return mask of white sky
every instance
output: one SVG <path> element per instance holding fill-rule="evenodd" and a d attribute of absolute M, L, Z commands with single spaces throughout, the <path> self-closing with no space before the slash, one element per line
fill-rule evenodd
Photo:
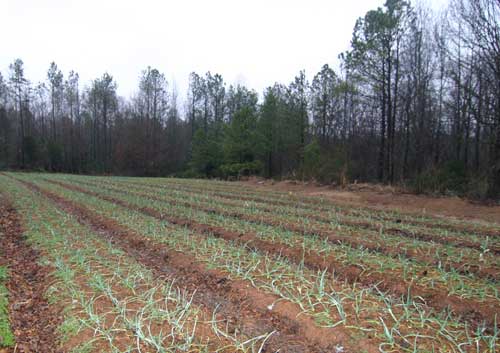
<path fill-rule="evenodd" d="M 26 77 L 34 83 L 45 79 L 50 62 L 54 60 L 66 75 L 72 69 L 78 72 L 84 85 L 107 71 L 117 80 L 119 95 L 128 96 L 135 91 L 140 72 L 149 64 L 165 73 L 170 82 L 175 82 L 181 97 L 185 95 L 189 72 L 194 71 L 203 74 L 208 71 L 221 74 L 227 83 L 241 82 L 261 93 L 264 88 L 276 82 L 289 83 L 300 69 L 305 69 L 309 81 L 325 62 L 336 68 L 338 64 L 337 55 L 348 48 L 355 20 L 370 10 L 383 5 L 384 0 L 245 0 L 176 0 L 0 0 L 0 70 L 5 77 L 8 73 L 8 66 L 16 57 L 24 60 Z M 448 0 L 427 0 L 435 8 Z"/>

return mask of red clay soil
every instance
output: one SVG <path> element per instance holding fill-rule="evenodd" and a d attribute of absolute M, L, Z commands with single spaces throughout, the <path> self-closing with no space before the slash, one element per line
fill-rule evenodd
<path fill-rule="evenodd" d="M 9 277 L 6 285 L 9 292 L 9 311 L 11 327 L 15 336 L 16 344 L 12 352 L 25 353 L 53 353 L 62 351 L 59 347 L 56 332 L 58 327 L 62 321 L 62 317 L 57 309 L 48 303 L 44 295 L 51 283 L 49 268 L 38 264 L 39 254 L 36 250 L 29 246 L 23 237 L 23 229 L 18 214 L 8 201 L 0 196 L 0 244 L 1 254 L 0 263 L 8 268 Z"/>
<path fill-rule="evenodd" d="M 394 188 L 363 184 L 365 187 L 357 187 L 352 190 L 334 189 L 328 186 L 320 186 L 289 181 L 279 182 L 253 180 L 234 184 L 242 187 L 231 195 L 226 193 L 222 194 L 216 189 L 205 190 L 197 186 L 172 185 L 170 181 L 168 185 L 153 185 L 125 182 L 127 184 L 135 184 L 153 188 L 177 189 L 191 192 L 198 190 L 228 199 L 262 202 L 276 205 L 291 206 L 290 201 L 297 201 L 297 206 L 322 212 L 331 211 L 333 207 L 360 208 L 370 211 L 372 217 L 384 221 L 401 222 L 400 215 L 385 215 L 386 211 L 398 211 L 401 215 L 410 217 L 421 216 L 442 221 L 452 218 L 493 222 L 500 224 L 500 206 L 494 206 L 477 203 L 457 198 L 445 197 L 431 197 L 398 192 Z M 438 223 L 430 225 L 425 220 L 411 219 L 405 219 L 404 223 L 410 225 L 462 232 L 467 232 L 489 237 L 500 237 L 500 231 L 489 229 L 485 226 L 464 224 Z M 252 193 L 253 192 L 274 191 L 284 193 L 280 196 L 287 196 L 288 200 L 282 200 L 278 198 L 271 200 Z M 353 215 L 357 215 L 356 211 L 345 209 L 338 212 Z M 293 192 L 293 197 L 289 197 L 283 192 Z"/>
<path fill-rule="evenodd" d="M 393 188 L 367 184 L 352 185 L 345 190 L 337 189 L 327 186 L 320 186 L 287 181 L 276 182 L 253 179 L 248 181 L 239 182 L 240 185 L 259 190 L 266 190 L 292 192 L 306 196 L 319 196 L 346 205 L 372 207 L 381 210 L 398 210 L 410 214 L 452 217 L 465 220 L 481 220 L 500 224 L 500 205 L 492 205 L 480 204 L 456 197 L 436 197 L 403 193 Z"/>
<path fill-rule="evenodd" d="M 136 192 L 132 194 L 139 196 L 162 202 L 200 210 L 212 214 L 219 214 L 247 221 L 258 224 L 262 223 L 305 235 L 317 235 L 334 243 L 342 242 L 356 248 L 362 247 L 371 251 L 391 256 L 396 256 L 403 255 L 407 258 L 432 265 L 437 266 L 439 261 L 425 254 L 423 249 L 405 249 L 405 244 L 400 242 L 397 248 L 378 242 L 359 237 L 352 236 L 342 236 L 328 229 L 321 229 L 309 227 L 306 229 L 303 225 L 276 220 L 271 217 L 257 216 L 244 214 L 240 212 L 230 211 L 178 200 L 167 200 L 147 194 Z M 500 269 L 495 266 L 490 266 L 478 265 L 470 263 L 458 264 L 447 262 L 439 264 L 446 270 L 453 270 L 466 275 L 473 274 L 480 278 L 490 279 L 496 281 L 500 280 Z M 103 198 L 110 202 L 117 203 L 124 207 L 128 208 L 133 207 L 128 203 L 123 203 L 115 198 L 99 194 L 75 185 L 48 179 L 44 179 L 48 182 L 77 192 L 86 193 L 99 198 Z M 101 186 L 102 189 L 106 189 L 126 195 L 131 193 L 127 190 L 118 190 L 111 188 Z M 389 232 L 405 232 L 402 230 L 390 229 Z M 169 219 L 170 222 L 179 221 L 179 217 L 175 219 Z M 149 215 L 155 212 L 148 208 Z M 156 216 L 164 216 L 157 212 Z M 497 253 L 497 248 L 492 252 Z M 184 223 L 191 223 L 185 220 Z M 210 226 L 202 224 L 209 228 Z"/>
<path fill-rule="evenodd" d="M 480 243 L 466 240 L 462 238 L 454 236 L 446 236 L 427 233 L 420 231 L 410 231 L 394 226 L 393 227 L 384 229 L 385 233 L 408 238 L 412 238 L 424 241 L 431 241 L 447 245 L 452 245 L 460 247 L 467 247 L 478 250 L 482 249 Z M 286 227 L 288 223 L 277 221 L 272 217 L 258 216 L 249 215 L 238 211 L 229 211 L 209 206 L 205 206 L 186 201 L 174 200 L 167 196 L 169 198 L 168 202 L 187 207 L 195 207 L 201 210 L 211 213 L 217 213 L 236 218 L 244 218 L 249 221 L 269 224 L 275 226 Z M 367 229 L 379 232 L 383 225 L 372 222 L 367 222 L 344 219 L 337 219 L 337 222 L 344 225 Z M 324 223 L 330 223 L 331 219 L 323 215 L 317 214 L 308 216 L 308 218 Z M 137 191 L 133 191 L 134 194 L 163 202 L 167 202 L 165 199 Z M 491 253 L 500 254 L 500 247 L 494 246 L 490 248 Z M 274 210 L 261 205 L 260 209 L 271 214 Z M 110 190 L 117 191 L 115 188 L 101 187 Z M 301 232 L 307 231 L 301 226 Z M 309 226 L 307 232 L 313 227 Z M 130 192 L 129 190 L 123 191 L 121 192 Z M 325 229 L 320 232 L 329 231 Z M 232 204 L 227 205 L 232 207 Z"/>
<path fill-rule="evenodd" d="M 244 220 L 255 223 L 262 223 L 306 235 L 313 234 L 323 237 L 330 237 L 335 235 L 332 231 L 321 225 L 314 226 L 310 225 L 306 228 L 300 224 L 296 225 L 282 220 L 278 220 L 271 216 L 258 215 L 258 216 L 247 214 L 237 211 L 231 211 L 209 206 L 204 206 L 199 204 L 186 201 L 174 200 L 171 199 L 167 200 L 147 194 L 134 191 L 132 194 L 162 202 L 165 202 L 189 208 L 195 208 L 208 213 L 218 214 Z M 385 233 L 407 238 L 412 238 L 424 241 L 430 241 L 442 244 L 460 247 L 466 247 L 477 250 L 482 250 L 481 244 L 451 236 L 441 236 L 419 232 L 411 232 L 395 227 L 383 229 Z M 341 224 L 379 232 L 382 225 L 374 223 L 350 220 L 337 220 Z M 318 216 L 312 216 L 311 219 L 329 223 L 331 220 L 327 218 Z M 490 251 L 495 254 L 500 254 L 500 246 L 491 246 Z M 130 194 L 130 190 L 125 190 L 117 191 L 116 189 L 106 188 L 118 192 Z M 403 248 L 406 244 L 400 244 Z"/>
<path fill-rule="evenodd" d="M 29 182 L 18 180 L 31 189 L 42 194 L 63 210 L 75 216 L 81 223 L 89 225 L 94 231 L 125 251 L 139 262 L 151 269 L 160 277 L 168 273 L 182 280 L 182 286 L 190 286 L 192 290 L 196 290 L 195 303 L 213 309 L 220 307 L 219 313 L 224 317 L 230 319 L 231 327 L 241 329 L 247 336 L 254 336 L 274 330 L 278 330 L 266 343 L 266 352 L 327 352 L 335 351 L 335 347 L 340 346 L 345 348 L 344 352 L 357 352 L 364 349 L 368 352 L 378 352 L 378 343 L 369 337 L 351 343 L 351 336 L 338 325 L 334 330 L 318 327 L 311 318 L 305 315 L 299 315 L 301 311 L 298 306 L 290 302 L 280 301 L 269 311 L 268 306 L 274 303 L 278 297 L 260 291 L 249 285 L 246 281 L 229 279 L 225 273 L 215 270 L 210 270 L 190 257 L 177 251 L 172 251 L 140 235 L 110 219 L 103 217 L 83 206 L 75 203 Z"/>
<path fill-rule="evenodd" d="M 317 211 L 318 216 L 317 220 L 321 221 L 326 218 L 320 214 L 329 211 L 334 207 L 343 206 L 349 208 L 355 207 L 357 208 L 362 207 L 371 212 L 371 217 L 378 220 L 405 224 L 419 227 L 477 234 L 481 236 L 500 237 L 500 231 L 489 229 L 485 226 L 458 224 L 435 223 L 429 224 L 428 221 L 408 218 L 401 220 L 401 215 L 386 215 L 385 210 L 394 211 L 394 208 L 382 209 L 382 214 L 378 208 L 372 206 L 351 204 L 336 200 L 329 204 L 325 204 L 323 197 L 324 191 L 320 191 L 317 196 L 321 196 L 316 199 L 312 198 L 298 198 L 296 201 L 300 202 L 300 207 Z M 280 205 L 289 207 L 293 204 L 288 200 L 273 199 L 263 198 L 253 194 L 245 195 L 251 190 L 256 190 L 247 185 L 233 194 L 222 193 L 214 189 L 208 190 L 195 186 L 187 187 L 183 185 L 173 185 L 170 181 L 168 185 L 150 185 L 142 183 L 132 182 L 122 182 L 127 185 L 136 185 L 153 189 L 157 188 L 171 190 L 177 190 L 189 192 L 196 192 L 196 190 L 230 200 L 249 201 L 274 205 Z M 344 209 L 337 212 L 343 214 L 357 216 L 359 215 L 356 210 Z M 483 205 L 481 207 L 492 210 L 493 214 L 500 211 L 500 207 L 497 209 Z M 437 221 L 442 221 L 444 217 L 435 217 L 425 214 L 428 217 L 433 218 Z M 416 217 L 414 212 L 406 215 L 410 217 Z M 425 234 L 423 237 L 434 236 L 431 234 Z M 296 194 L 302 195 L 301 188 Z M 95 184 L 82 182 L 85 184 L 95 186 Z M 309 186 L 316 190 L 320 187 Z M 340 195 L 346 192 L 336 191 Z M 304 195 L 311 196 L 316 195 L 312 193 Z M 333 192 L 332 189 L 325 189 L 329 192 Z M 368 226 L 373 227 L 372 222 Z M 262 209 L 266 207 L 258 206 Z M 403 216 L 405 215 L 405 211 L 403 211 Z M 316 219 L 314 216 L 310 218 Z"/>
<path fill-rule="evenodd" d="M 286 257 L 291 261 L 297 263 L 303 262 L 305 266 L 317 270 L 328 270 L 335 273 L 337 277 L 350 283 L 360 283 L 366 286 L 377 284 L 378 288 L 399 296 L 408 296 L 408 286 L 410 286 L 412 297 L 422 297 L 428 305 L 438 310 L 448 309 L 463 320 L 476 327 L 485 322 L 492 328 L 495 324 L 494 315 L 500 316 L 500 309 L 494 300 L 481 302 L 448 294 L 446 290 L 429 288 L 413 283 L 409 284 L 402 280 L 400 273 L 372 273 L 364 272 L 360 266 L 354 265 L 345 265 L 332 256 L 323 257 L 310 253 L 304 253 L 303 250 L 259 239 L 255 233 L 241 233 L 228 230 L 221 227 L 198 223 L 190 219 L 181 218 L 167 215 L 148 207 L 139 207 L 122 200 L 90 191 L 77 186 L 60 183 L 61 186 L 90 195 L 121 206 L 128 209 L 135 210 L 158 219 L 165 220 L 173 224 L 186 227 L 196 233 L 211 235 L 243 244 L 249 248 L 273 255 L 279 254 Z M 426 276 L 425 272 L 421 276 Z M 500 323 L 496 324 L 500 328 Z"/>
<path fill-rule="evenodd" d="M 482 236 L 500 237 L 500 231 L 489 229 L 485 226 L 458 224 L 446 224 L 438 223 L 428 224 L 426 220 L 408 219 L 401 220 L 401 215 L 387 215 L 379 211 L 394 211 L 396 207 L 391 208 L 390 205 L 384 208 L 376 207 L 376 204 L 372 205 L 360 204 L 345 202 L 344 198 L 349 193 L 354 194 L 354 191 L 340 191 L 325 187 L 321 187 L 301 184 L 297 184 L 283 183 L 294 191 L 293 198 L 288 197 L 285 193 L 281 196 L 287 196 L 289 200 L 281 200 L 278 198 L 272 200 L 255 195 L 243 195 L 241 190 L 237 191 L 234 195 L 222 194 L 218 191 L 214 190 L 207 190 L 213 195 L 228 199 L 252 201 L 290 207 L 295 198 L 300 205 L 300 207 L 316 211 L 320 213 L 330 211 L 335 207 L 342 206 L 345 208 L 357 208 L 361 207 L 371 212 L 371 216 L 379 220 L 406 224 L 420 227 L 472 233 Z M 482 211 L 490 212 L 494 219 L 490 221 L 500 223 L 500 207 L 494 207 L 485 205 L 475 204 L 456 198 L 425 198 L 434 202 L 444 203 L 443 207 L 446 207 L 446 202 L 453 200 L 456 204 L 457 200 L 475 208 L 479 208 L 478 213 L 480 217 Z M 164 185 L 151 185 L 129 182 L 127 183 L 155 188 L 174 189 L 192 192 L 196 190 L 202 191 L 206 193 L 208 191 L 196 187 L 192 187 Z M 417 212 L 419 216 L 425 215 L 427 217 L 433 218 L 437 221 L 442 221 L 445 215 L 434 217 L 433 212 L 439 215 L 439 210 L 433 210 L 428 214 L 423 207 L 421 214 Z M 383 188 L 375 195 L 400 195 L 411 196 L 418 198 L 423 196 L 403 194 L 398 194 L 393 191 L 387 191 L 387 188 Z M 336 212 L 342 214 L 358 216 L 357 210 L 342 209 Z M 397 210 L 401 212 L 403 216 L 416 217 L 415 212 L 410 212 L 405 209 L 400 208 Z M 251 184 L 251 188 L 247 185 L 243 186 L 242 190 L 255 190 L 255 184 Z M 467 212 L 464 217 L 458 217 L 451 214 L 451 217 L 467 219 Z M 339 199 L 328 197 L 331 194 L 339 197 Z M 305 198 L 300 196 L 314 196 L 318 198 Z M 264 190 L 272 190 L 270 187 Z M 283 191 L 289 191 L 285 187 Z M 402 206 L 408 206 L 405 202 Z M 329 201 L 325 203 L 325 199 Z M 411 204 L 411 200 L 407 200 Z"/>

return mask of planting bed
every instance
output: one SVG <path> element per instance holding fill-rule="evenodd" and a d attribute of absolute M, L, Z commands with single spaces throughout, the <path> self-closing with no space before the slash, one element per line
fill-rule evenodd
<path fill-rule="evenodd" d="M 93 177 L 43 174 L 0 173 L 0 335 L 0 352 L 340 352 L 497 352 L 500 341 L 500 225 L 484 221 L 475 223 L 458 219 L 336 204 L 332 200 L 216 181 L 111 177 Z"/>

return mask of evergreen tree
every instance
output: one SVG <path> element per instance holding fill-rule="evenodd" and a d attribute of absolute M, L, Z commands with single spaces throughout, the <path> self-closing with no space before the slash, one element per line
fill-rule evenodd
<path fill-rule="evenodd" d="M 224 142 L 224 154 L 226 163 L 238 163 L 253 162 L 255 158 L 256 140 L 256 122 L 257 122 L 255 114 L 249 107 L 244 107 L 235 114 L 231 122 L 226 128 Z"/>

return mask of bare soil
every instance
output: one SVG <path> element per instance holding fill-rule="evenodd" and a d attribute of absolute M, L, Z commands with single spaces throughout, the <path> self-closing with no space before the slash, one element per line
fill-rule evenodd
<path fill-rule="evenodd" d="M 12 352 L 21 353 L 54 353 L 62 351 L 58 344 L 56 330 L 62 321 L 62 317 L 54 305 L 49 305 L 44 294 L 51 284 L 50 271 L 49 267 L 41 266 L 38 262 L 40 256 L 39 252 L 30 246 L 23 237 L 23 230 L 18 213 L 7 200 L 0 195 L 0 247 L 1 251 L 0 264 L 8 267 L 9 275 L 7 285 L 9 292 L 9 312 L 11 327 L 15 336 L 16 344 Z"/>
<path fill-rule="evenodd" d="M 292 199 L 300 200 L 300 207 L 317 212 L 318 219 L 315 215 L 310 218 L 320 220 L 322 213 L 330 211 L 333 206 L 343 206 L 343 210 L 337 210 L 336 214 L 358 215 L 360 210 L 367 209 L 371 211 L 371 218 L 386 221 L 405 224 L 424 228 L 447 230 L 453 232 L 467 232 L 482 236 L 500 237 L 500 230 L 491 228 L 492 223 L 486 223 L 487 220 L 471 219 L 465 220 L 474 220 L 474 223 L 448 223 L 452 219 L 463 220 L 456 216 L 434 215 L 422 209 L 422 213 L 405 211 L 396 207 L 381 207 L 343 202 L 337 198 L 333 199 L 321 196 L 324 191 L 320 191 L 316 198 L 314 191 L 309 195 L 314 197 L 305 198 L 299 196 L 308 196 L 307 192 L 301 193 L 301 187 L 310 187 L 315 191 L 319 188 L 328 192 L 334 191 L 342 199 L 342 192 L 366 191 L 371 190 L 378 193 L 409 195 L 393 188 L 375 185 L 355 186 L 350 186 L 351 191 L 342 189 L 336 189 L 329 187 L 323 187 L 294 182 L 282 182 L 288 185 L 300 185 L 295 191 L 288 191 Z M 166 185 L 159 184 L 151 185 L 126 180 L 125 184 L 151 188 L 159 188 L 193 193 L 200 192 L 230 200 L 258 202 L 264 209 L 268 205 L 281 205 L 289 207 L 292 205 L 289 200 L 283 200 L 278 193 L 277 198 L 264 198 L 257 193 L 261 191 L 277 191 L 283 196 L 287 195 L 284 191 L 274 190 L 270 188 L 260 188 L 244 185 L 238 189 L 234 187 L 219 192 L 217 188 L 206 190 L 202 186 L 193 185 L 187 186 L 170 182 Z M 414 216 L 423 216 L 427 218 L 448 221 L 443 223 L 434 222 L 431 224 Z M 388 211 L 396 211 L 405 218 L 403 222 L 397 214 L 384 213 Z M 471 202 L 472 205 L 490 206 L 476 202 Z M 258 185 L 266 185 L 264 181 L 258 181 Z M 325 199 L 331 202 L 330 206 L 324 203 Z M 243 184 L 233 184 L 237 186 Z M 83 184 L 92 184 L 83 182 Z M 402 204 L 406 206 L 407 202 Z"/>
<path fill-rule="evenodd" d="M 200 203 L 195 203 L 188 201 L 182 201 L 182 199 L 174 199 L 170 198 L 166 199 L 149 194 L 136 191 L 124 190 L 101 186 L 101 189 L 108 190 L 125 194 L 133 194 L 153 200 L 173 204 L 184 207 L 197 209 L 208 213 L 217 214 L 240 219 L 256 223 L 263 223 L 288 230 L 305 234 L 312 234 L 328 237 L 332 232 L 324 225 L 330 223 L 331 219 L 327 217 L 317 214 L 307 218 L 314 220 L 315 224 L 311 224 L 305 229 L 300 225 L 292 225 L 289 221 L 284 221 L 273 215 L 272 210 L 262 207 L 261 209 L 267 212 L 267 215 L 260 215 L 256 216 L 243 213 L 241 211 L 224 209 L 220 207 L 206 206 Z M 438 235 L 419 231 L 414 231 L 410 232 L 397 226 L 383 229 L 385 233 L 408 238 L 412 238 L 424 241 L 431 241 L 442 244 L 453 245 L 459 247 L 467 247 L 473 249 L 482 250 L 481 243 L 467 240 L 462 237 Z M 382 225 L 376 222 L 368 222 L 355 220 L 337 219 L 338 223 L 345 225 L 380 232 Z M 496 254 L 500 254 L 500 246 L 491 246 L 490 251 Z M 63 186 L 68 184 L 46 179 L 50 183 Z"/>
<path fill-rule="evenodd" d="M 306 230 L 303 225 L 277 220 L 272 217 L 256 216 L 251 215 L 179 200 L 167 200 L 148 194 L 126 190 L 118 190 L 101 186 L 99 187 L 104 190 L 109 190 L 126 195 L 133 194 L 161 202 L 195 209 L 209 213 L 227 216 L 258 224 L 262 223 L 305 235 L 317 235 L 334 243 L 340 242 L 355 247 L 362 247 L 374 252 L 396 257 L 401 256 L 434 266 L 438 265 L 448 270 L 452 270 L 465 275 L 472 274 L 478 277 L 498 281 L 500 277 L 500 271 L 496 265 L 488 266 L 467 261 L 457 262 L 452 259 L 446 262 L 447 257 L 444 253 L 441 259 L 437 260 L 426 253 L 426 249 L 408 249 L 403 241 L 399 242 L 398 247 L 390 246 L 375 239 L 367 239 L 366 234 L 345 234 L 320 227 L 315 227 L 311 224 Z M 123 207 L 140 211 L 154 217 L 167 220 L 173 224 L 194 226 L 189 219 L 182 219 L 161 213 L 151 208 L 137 207 L 113 197 L 106 196 L 72 184 L 46 179 L 47 182 L 75 191 L 91 195 L 119 205 Z M 435 237 L 429 234 L 417 233 L 408 234 L 405 230 L 397 228 L 384 229 L 385 232 L 405 237 L 416 238 L 425 241 L 436 241 Z M 448 244 L 476 249 L 480 249 L 480 244 L 467 241 L 462 238 L 445 237 L 437 243 Z M 198 224 L 196 229 L 190 228 L 196 231 L 207 229 L 218 234 L 214 229 L 219 228 L 224 235 L 228 231 L 220 227 L 215 227 L 205 224 Z M 379 230 L 371 224 L 365 222 L 355 222 L 358 227 Z M 497 254 L 500 250 L 496 247 L 492 247 L 492 252 Z M 80 183 L 84 185 L 95 186 L 89 183 Z M 320 269 L 329 268 L 331 266 L 324 266 Z"/>
<path fill-rule="evenodd" d="M 269 180 L 251 179 L 239 183 L 246 187 L 268 190 L 291 192 L 306 196 L 319 196 L 349 206 L 366 206 L 384 210 L 398 210 L 405 213 L 436 216 L 453 217 L 457 219 L 493 222 L 500 225 L 500 205 L 487 205 L 456 197 L 436 197 L 406 193 L 394 188 L 368 184 L 351 185 L 344 189 L 335 188 L 330 186 L 319 186 L 312 183 L 303 183 L 291 181 L 274 182 Z"/>
<path fill-rule="evenodd" d="M 321 256 L 310 252 L 304 253 L 303 250 L 259 239 L 256 234 L 230 231 L 225 228 L 199 223 L 187 218 L 182 218 L 158 212 L 157 210 L 147 207 L 139 207 L 122 200 L 113 197 L 102 195 L 78 186 L 65 183 L 64 182 L 51 182 L 65 188 L 93 196 L 132 210 L 138 211 L 155 218 L 165 220 L 173 224 L 186 227 L 199 234 L 208 234 L 228 240 L 236 241 L 250 248 L 271 254 L 279 254 L 296 263 L 303 261 L 306 266 L 312 269 L 319 270 L 327 269 L 334 272 L 338 277 L 351 283 L 358 282 L 366 286 L 377 284 L 382 290 L 390 292 L 398 296 L 406 296 L 408 292 L 408 284 L 402 278 L 402 273 L 370 273 L 363 271 L 361 267 L 356 265 L 344 265 L 332 256 L 328 257 Z M 422 297 L 428 305 L 440 311 L 448 309 L 463 320 L 469 322 L 472 326 L 477 327 L 485 321 L 491 326 L 495 325 L 493 312 L 500 316 L 500 310 L 495 306 L 496 302 L 479 302 L 454 295 L 449 295 L 444 291 L 438 288 L 434 289 L 424 287 L 417 284 L 411 284 L 411 294 L 415 297 Z M 46 191 L 37 189 L 49 197 L 55 197 Z"/>
<path fill-rule="evenodd" d="M 266 351 L 295 352 L 333 352 L 338 345 L 344 347 L 344 352 L 356 352 L 358 348 L 371 352 L 378 352 L 378 344 L 370 339 L 361 339 L 355 344 L 349 341 L 350 336 L 339 327 L 334 331 L 317 326 L 312 318 L 300 314 L 300 308 L 292 303 L 280 301 L 270 311 L 268 307 L 277 301 L 279 297 L 261 292 L 244 281 L 229 279 L 226 273 L 215 270 L 210 270 L 187 255 L 167 249 L 113 221 L 102 216 L 84 207 L 28 182 L 20 181 L 25 185 L 43 195 L 67 212 L 76 216 L 81 222 L 90 226 L 99 234 L 103 236 L 141 263 L 156 272 L 159 277 L 170 274 L 182 279 L 184 285 L 196 290 L 196 304 L 213 309 L 219 307 L 221 314 L 231 322 L 231 327 L 238 328 L 251 337 L 276 328 L 278 333 L 270 338 L 266 345 Z M 115 200 L 117 204 L 123 205 L 127 203 Z M 87 194 L 94 194 L 88 190 Z"/>

